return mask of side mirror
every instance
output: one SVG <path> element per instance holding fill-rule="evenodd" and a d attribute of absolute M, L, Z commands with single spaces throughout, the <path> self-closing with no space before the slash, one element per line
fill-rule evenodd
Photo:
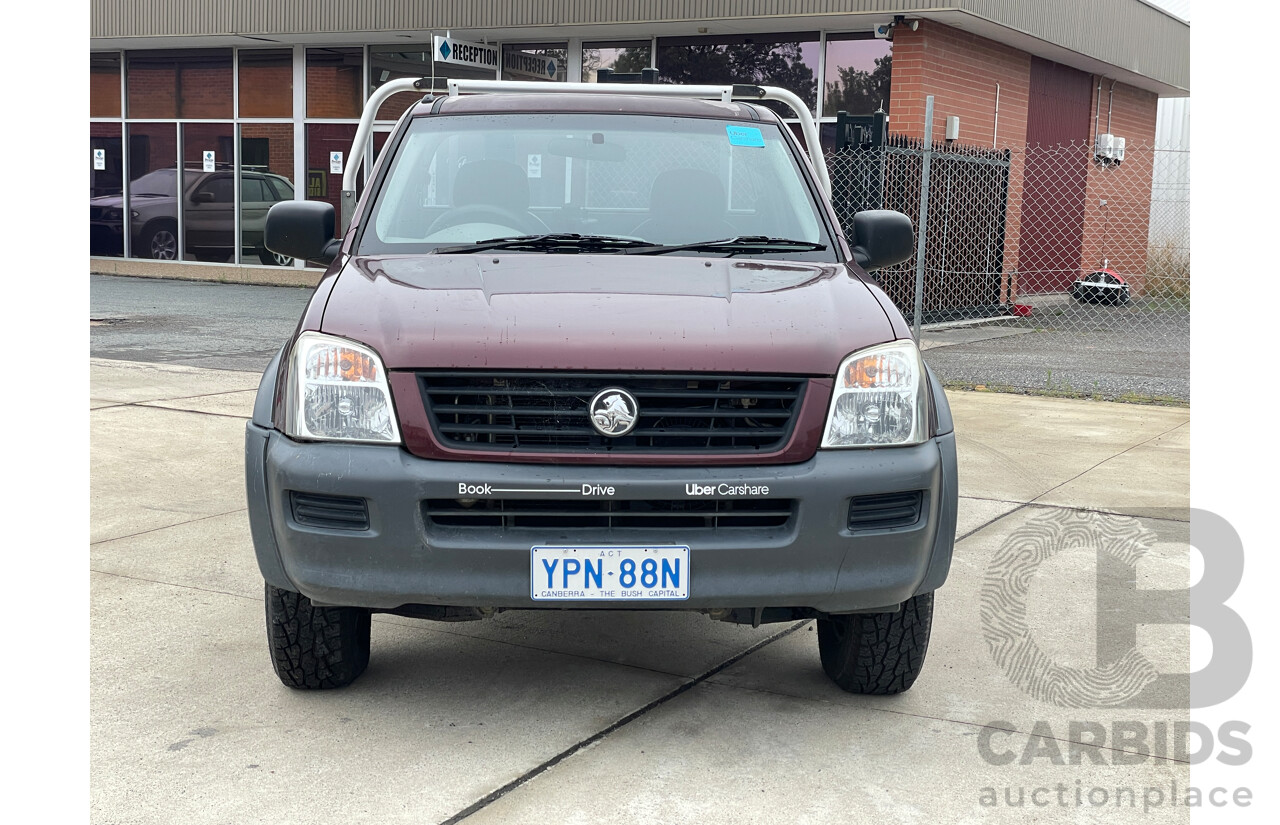
<path fill-rule="evenodd" d="M 269 209 L 266 218 L 264 232 L 264 244 L 270 251 L 293 258 L 327 264 L 336 258 L 341 245 L 335 238 L 335 209 L 330 203 L 319 201 L 299 201 L 291 200 L 278 202 Z"/>
<path fill-rule="evenodd" d="M 215 201 L 215 193 L 208 191 L 200 191 L 193 194 L 191 198 L 192 202 L 198 204 L 207 203 L 211 203 Z"/>
<path fill-rule="evenodd" d="M 910 259 L 915 251 L 915 237 L 911 220 L 904 214 L 891 210 L 865 210 L 855 214 L 852 221 L 853 251 L 855 262 L 868 271 L 893 265 Z"/>

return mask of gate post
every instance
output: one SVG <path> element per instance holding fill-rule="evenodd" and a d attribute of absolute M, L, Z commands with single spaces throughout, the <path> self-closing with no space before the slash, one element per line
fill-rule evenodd
<path fill-rule="evenodd" d="M 930 171 L 932 155 L 932 131 L 934 104 L 934 96 L 929 94 L 926 98 L 925 119 L 925 130 L 922 165 L 920 207 L 916 259 L 916 268 L 913 325 L 913 335 L 918 345 L 920 338 L 921 321 L 923 309 L 923 298 L 925 270 L 925 256 L 927 249 L 928 214 Z"/>

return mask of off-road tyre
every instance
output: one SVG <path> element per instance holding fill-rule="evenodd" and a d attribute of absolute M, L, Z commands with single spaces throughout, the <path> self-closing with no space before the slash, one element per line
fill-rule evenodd
<path fill-rule="evenodd" d="M 313 605 L 306 596 L 265 584 L 265 609 L 268 641 L 273 668 L 283 684 L 295 689 L 326 689 L 346 687 L 364 672 L 368 664 L 370 651 L 371 613 L 365 609 L 350 607 L 321 607 Z"/>
<path fill-rule="evenodd" d="M 889 695 L 904 692 L 911 687 L 922 670 L 929 641 L 933 607 L 933 593 L 924 593 L 907 600 L 897 612 L 883 613 L 835 615 L 818 620 L 818 638 L 820 655 L 824 671 L 843 690 L 856 694 Z"/>

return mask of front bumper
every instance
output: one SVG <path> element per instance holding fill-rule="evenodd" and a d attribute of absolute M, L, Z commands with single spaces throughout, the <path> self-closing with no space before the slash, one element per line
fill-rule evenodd
<path fill-rule="evenodd" d="M 693 609 L 791 607 L 835 613 L 891 608 L 914 595 L 936 589 L 945 580 L 954 543 L 957 495 L 954 435 L 947 433 L 918 446 L 872 450 L 830 450 L 795 465 L 726 468 L 558 466 L 426 460 L 391 446 L 299 442 L 251 421 L 246 431 L 246 467 L 251 527 L 260 569 L 269 584 L 303 593 L 317 603 L 393 610 L 409 604 L 491 608 L 630 608 Z M 793 516 L 782 526 L 720 529 L 519 527 L 461 528 L 438 525 L 424 513 L 423 501 L 460 498 L 459 485 L 526 491 L 504 495 L 536 499 L 547 491 L 613 488 L 612 496 L 591 493 L 584 498 L 677 500 L 689 494 L 687 484 L 768 487 L 770 497 L 794 501 Z M 609 545 L 689 545 L 689 599 L 677 602 L 535 602 L 530 595 L 530 556 L 533 545 Z M 920 518 L 910 526 L 850 531 L 850 500 L 856 497 L 922 490 Z M 368 529 L 330 529 L 299 524 L 291 507 L 292 493 L 359 498 L 367 503 Z"/>

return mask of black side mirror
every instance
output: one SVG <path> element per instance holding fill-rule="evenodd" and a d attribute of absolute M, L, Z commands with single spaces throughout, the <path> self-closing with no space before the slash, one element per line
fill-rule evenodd
<path fill-rule="evenodd" d="M 336 220 L 334 207 L 326 201 L 279 201 L 271 207 L 267 213 L 264 231 L 264 245 L 271 251 L 282 255 L 327 265 L 337 257 L 341 243 L 335 239 Z"/>
<path fill-rule="evenodd" d="M 213 203 L 215 200 L 215 193 L 208 191 L 200 191 L 193 194 L 191 198 L 192 202 L 197 204 L 208 203 Z"/>
<path fill-rule="evenodd" d="M 868 271 L 893 265 L 910 259 L 915 251 L 915 238 L 911 220 L 904 214 L 891 210 L 863 210 L 853 216 L 853 253 L 855 262 Z"/>

